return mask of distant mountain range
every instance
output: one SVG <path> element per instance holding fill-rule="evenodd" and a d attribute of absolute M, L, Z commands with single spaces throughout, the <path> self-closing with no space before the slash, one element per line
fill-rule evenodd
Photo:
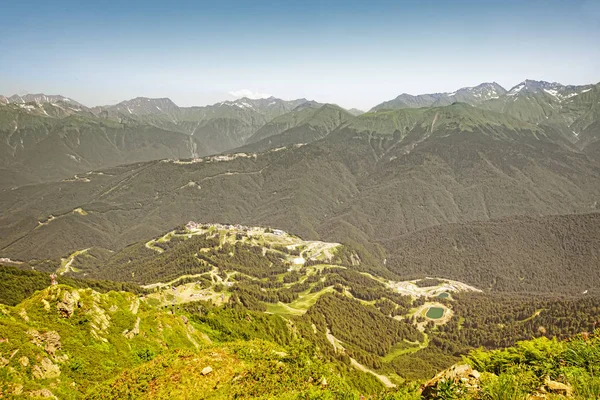
<path fill-rule="evenodd" d="M 128 163 L 167 158 L 189 158 L 200 157 L 234 150 L 254 152 L 319 140 L 344 127 L 373 135 L 392 135 L 403 140 L 403 148 L 408 151 L 431 135 L 445 135 L 446 129 L 462 129 L 474 123 L 497 135 L 506 135 L 506 128 L 518 132 L 528 140 L 542 136 L 554 143 L 574 151 L 583 151 L 596 160 L 599 139 L 600 99 L 600 85 L 573 86 L 540 81 L 526 80 L 507 91 L 496 83 L 483 83 L 478 86 L 458 89 L 454 92 L 417 95 L 404 94 L 374 107 L 370 112 L 348 111 L 334 105 L 301 99 L 287 101 L 272 97 L 264 99 L 243 98 L 201 107 L 180 107 L 168 98 L 155 99 L 140 97 L 114 105 L 89 108 L 74 100 L 60 95 L 29 94 L 22 96 L 0 97 L 0 129 L 4 138 L 0 145 L 2 178 L 0 188 L 61 179 L 92 170 Z M 455 120 L 450 107 L 455 103 L 461 103 L 481 111 L 464 112 L 466 120 Z"/>
<path fill-rule="evenodd" d="M 404 93 L 392 100 L 384 102 L 372 108 L 371 111 L 375 111 L 389 109 L 414 108 L 449 105 L 455 102 L 464 102 L 470 104 L 480 104 L 488 100 L 494 99 L 498 98 L 506 93 L 506 89 L 494 82 L 492 83 L 483 83 L 474 87 L 468 87 L 459 89 L 451 93 L 436 93 L 430 94 L 412 95 Z"/>
<path fill-rule="evenodd" d="M 59 102 L 70 103 L 79 107 L 83 107 L 83 105 L 73 100 L 60 95 L 31 94 L 27 94 L 22 96 L 16 95 L 7 98 L 7 97 L 0 95 L 0 104 L 4 104 L 15 103 L 19 104 L 30 103 L 61 103 Z"/>

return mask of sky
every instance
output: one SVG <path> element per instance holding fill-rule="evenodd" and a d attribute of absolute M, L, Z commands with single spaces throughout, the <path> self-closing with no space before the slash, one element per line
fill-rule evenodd
<path fill-rule="evenodd" d="M 253 1 L 215 0 L 209 2 L 165 0 L 41 1 L 0 1 L 0 95 L 33 93 L 62 94 L 89 106 L 112 104 L 135 97 L 168 97 L 181 106 L 204 105 L 245 95 L 257 97 L 272 95 L 284 99 L 306 98 L 350 108 L 368 109 L 402 93 L 412 94 L 453 91 L 458 88 L 495 80 L 508 89 L 526 79 L 557 81 L 568 85 L 600 82 L 600 0 L 506 0 L 324 1 L 305 0 Z"/>

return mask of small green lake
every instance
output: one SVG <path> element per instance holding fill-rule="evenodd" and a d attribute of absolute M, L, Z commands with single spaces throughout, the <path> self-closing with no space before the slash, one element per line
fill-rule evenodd
<path fill-rule="evenodd" d="M 450 296 L 449 293 L 445 292 L 440 293 L 437 297 L 440 298 L 448 298 Z"/>
<path fill-rule="evenodd" d="M 439 307 L 430 307 L 427 312 L 426 315 L 427 318 L 434 319 L 439 319 L 443 317 L 444 313 L 444 309 Z"/>

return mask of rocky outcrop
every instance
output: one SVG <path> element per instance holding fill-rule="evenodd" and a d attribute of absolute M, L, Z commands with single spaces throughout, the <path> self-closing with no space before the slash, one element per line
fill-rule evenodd
<path fill-rule="evenodd" d="M 19 316 L 26 322 L 29 322 L 29 318 L 25 309 L 21 309 L 19 312 Z"/>
<path fill-rule="evenodd" d="M 460 365 L 455 365 L 439 373 L 433 378 L 424 384 L 421 388 L 422 399 L 431 399 L 438 398 L 437 394 L 441 384 L 452 383 L 454 394 L 460 398 L 467 395 L 467 393 L 473 393 L 479 391 L 479 383 L 480 373 L 467 364 L 462 364 Z"/>
<path fill-rule="evenodd" d="M 92 336 L 96 339 L 104 342 L 108 342 L 108 339 L 104 336 L 107 334 L 110 323 L 111 318 L 102 305 L 102 297 L 99 292 L 92 291 L 92 303 L 89 307 L 89 311 L 87 313 L 91 319 L 90 327 Z"/>
<path fill-rule="evenodd" d="M 30 397 L 41 398 L 48 398 L 57 399 L 57 398 L 50 390 L 46 389 L 42 389 L 38 390 L 29 392 Z"/>
<path fill-rule="evenodd" d="M 74 312 L 75 308 L 79 307 L 79 303 L 80 295 L 75 289 L 73 292 L 65 291 L 62 294 L 62 299 L 58 300 L 56 306 L 58 310 L 62 317 L 66 318 L 70 318 Z"/>
<path fill-rule="evenodd" d="M 423 399 L 438 399 L 441 391 L 447 394 L 451 392 L 454 398 L 463 398 L 480 392 L 480 373 L 467 364 L 455 365 L 441 372 L 428 382 L 421 386 L 421 394 Z M 543 384 L 538 388 L 536 392 L 527 397 L 528 400 L 541 400 L 554 398 L 558 395 L 562 398 L 568 398 L 572 397 L 573 389 L 570 385 L 559 382 L 546 377 Z M 492 373 L 488 375 L 494 376 Z"/>
<path fill-rule="evenodd" d="M 50 379 L 59 377 L 61 373 L 59 366 L 55 364 L 48 358 L 44 357 L 39 365 L 34 365 L 32 369 L 32 374 L 35 379 Z"/>
<path fill-rule="evenodd" d="M 33 343 L 39 347 L 44 348 L 45 351 L 53 357 L 58 349 L 59 351 L 61 347 L 60 337 L 56 331 L 50 331 L 43 333 L 41 333 L 34 329 L 27 330 L 27 335 L 31 337 Z"/>
<path fill-rule="evenodd" d="M 122 333 L 126 338 L 131 339 L 139 334 L 139 325 L 141 320 L 140 317 L 138 317 L 134 326 L 131 330 L 127 330 L 127 329 Z"/>

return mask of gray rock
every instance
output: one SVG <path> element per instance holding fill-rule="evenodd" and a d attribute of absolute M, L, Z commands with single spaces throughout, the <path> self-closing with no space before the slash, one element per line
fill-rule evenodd
<path fill-rule="evenodd" d="M 212 367 L 208 366 L 203 369 L 202 369 L 201 373 L 204 377 L 205 376 L 209 374 L 213 371 Z"/>

